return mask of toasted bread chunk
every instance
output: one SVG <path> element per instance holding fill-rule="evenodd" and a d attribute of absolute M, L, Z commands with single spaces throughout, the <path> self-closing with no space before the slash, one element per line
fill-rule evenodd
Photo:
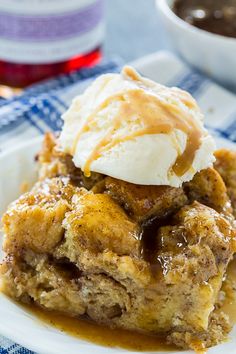
<path fill-rule="evenodd" d="M 153 299 L 160 310 L 159 315 L 159 322 L 165 319 L 165 325 L 171 327 L 174 333 L 178 332 L 181 333 L 187 331 L 192 334 L 195 339 L 200 338 L 202 334 L 207 332 L 210 325 L 209 319 L 216 303 L 218 294 L 222 284 L 227 265 L 236 249 L 236 244 L 235 231 L 231 227 L 229 221 L 212 209 L 195 202 L 192 205 L 184 207 L 176 214 L 171 221 L 171 226 L 163 226 L 157 231 L 156 244 L 153 248 L 155 255 L 154 259 L 160 264 L 162 271 L 163 277 L 159 279 L 159 284 L 158 288 L 162 295 L 157 299 Z M 162 303 L 163 299 L 167 300 L 168 306 Z"/>
<path fill-rule="evenodd" d="M 137 221 L 142 222 L 154 216 L 161 218 L 176 211 L 179 208 L 187 203 L 187 198 L 181 188 L 175 188 L 167 186 L 146 186 L 133 184 L 110 177 L 106 177 L 105 182 L 105 192 L 108 194 L 129 212 L 130 216 Z"/>
<path fill-rule="evenodd" d="M 224 268 L 231 259 L 232 255 L 236 250 L 236 233 L 234 229 L 230 227 L 228 220 L 216 211 L 195 201 L 192 205 L 183 207 L 173 218 L 170 222 L 175 226 L 163 226 L 158 230 L 157 243 L 154 248 L 157 249 L 157 256 L 160 261 L 165 258 L 165 270 L 166 274 L 173 270 L 174 277 L 181 268 L 181 263 L 175 265 L 175 256 L 187 257 L 188 263 L 188 268 L 185 261 L 182 264 L 188 272 L 187 277 L 193 277 L 200 282 L 206 281 L 212 276 L 217 275 L 220 265 Z M 190 262 L 192 257 L 199 260 L 200 264 L 194 261 L 193 263 Z M 167 258 L 167 253 L 171 257 L 169 262 Z M 181 271 L 182 276 L 185 273 Z M 179 250 L 183 250 L 183 254 Z M 204 247 L 204 252 L 201 251 Z"/>
<path fill-rule="evenodd" d="M 95 254 L 107 249 L 115 252 L 119 255 L 131 254 L 138 255 L 139 249 L 139 238 L 140 230 L 137 224 L 132 221 L 129 218 L 119 205 L 114 202 L 110 196 L 103 194 L 94 194 L 89 192 L 82 195 L 74 195 L 72 205 L 72 211 L 67 214 L 63 224 L 66 231 L 65 237 L 67 241 L 75 245 L 81 251 L 90 250 Z"/>
<path fill-rule="evenodd" d="M 212 168 L 207 168 L 209 169 L 203 170 L 195 175 L 192 181 L 184 184 L 184 189 L 190 201 L 196 200 L 212 208 L 221 213 L 222 212 L 230 216 L 232 213 L 232 209 L 230 200 L 228 196 L 225 184 L 221 176 L 216 170 Z"/>
<path fill-rule="evenodd" d="M 104 179 L 104 176 L 98 173 L 93 172 L 89 178 L 84 176 L 83 172 L 75 166 L 70 155 L 65 153 L 59 149 L 57 140 L 55 136 L 51 133 L 47 133 L 44 138 L 43 145 L 41 150 L 37 157 L 39 169 L 39 180 L 43 180 L 47 178 L 52 178 L 60 176 L 64 176 L 68 177 L 73 184 L 78 186 L 83 187 L 89 190 Z"/>
<path fill-rule="evenodd" d="M 13 253 L 17 253 L 23 248 L 29 249 L 40 253 L 49 252 L 59 243 L 63 236 L 64 232 L 62 225 L 65 214 L 70 208 L 70 201 L 75 189 L 72 185 L 68 183 L 68 179 L 64 178 L 57 178 L 53 179 L 48 179 L 42 182 L 38 182 L 31 191 L 23 195 L 17 200 L 11 204 L 2 219 L 5 234 L 7 235 L 4 242 L 4 248 L 5 252 Z"/>
<path fill-rule="evenodd" d="M 170 343 L 180 347 L 188 349 L 189 348 L 193 349 L 197 353 L 201 353 L 204 348 L 209 348 L 225 342 L 226 338 L 225 334 L 230 332 L 231 328 L 227 315 L 224 314 L 224 312 L 218 312 L 220 313 L 213 312 L 209 318 L 209 322 L 208 331 L 202 331 L 196 335 L 191 329 L 180 331 L 173 332 L 168 335 L 167 340 Z"/>
<path fill-rule="evenodd" d="M 227 192 L 231 200 L 234 216 L 236 216 L 236 151 L 233 151 L 225 149 L 221 149 L 215 152 L 216 161 L 214 165 L 215 168 L 224 180 L 227 190 Z"/>
<path fill-rule="evenodd" d="M 44 138 L 41 151 L 39 153 L 36 158 L 38 162 L 39 168 L 39 180 L 43 180 L 47 178 L 52 178 L 60 176 L 68 176 L 70 172 L 70 165 L 72 162 L 69 156 L 60 151 L 57 147 L 57 141 L 55 136 L 51 133 L 47 133 Z"/>

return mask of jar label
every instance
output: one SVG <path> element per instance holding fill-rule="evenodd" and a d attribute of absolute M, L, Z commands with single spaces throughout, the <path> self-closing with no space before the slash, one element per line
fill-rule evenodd
<path fill-rule="evenodd" d="M 76 2 L 72 0 L 74 7 L 67 11 L 64 4 L 61 12 L 52 12 L 52 1 L 56 7 L 55 0 L 47 0 L 51 6 L 51 13 L 46 13 L 39 9 L 43 9 L 43 2 L 41 2 L 41 7 L 35 7 L 35 12 L 21 14 L 25 7 L 21 5 L 21 13 L 12 11 L 13 5 L 7 10 L 6 6 L 0 5 L 0 59 L 20 63 L 38 63 L 38 64 L 63 61 L 71 57 L 89 52 L 101 43 L 103 36 L 104 29 L 103 16 L 103 0 L 89 1 L 81 1 L 77 0 L 77 7 L 75 8 Z M 7 0 L 11 2 L 15 0 Z M 37 4 L 41 1 L 37 0 Z M 67 0 L 66 3 L 71 3 Z"/>

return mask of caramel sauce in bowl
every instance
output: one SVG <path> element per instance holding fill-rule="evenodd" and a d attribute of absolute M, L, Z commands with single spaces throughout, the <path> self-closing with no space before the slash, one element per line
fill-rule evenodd
<path fill-rule="evenodd" d="M 196 27 L 212 33 L 228 37 L 236 38 L 236 0 L 175 0 L 173 8 L 175 14 L 188 23 Z"/>
<path fill-rule="evenodd" d="M 175 13 L 174 8 L 175 0 L 156 0 L 156 4 L 158 9 L 159 15 L 165 27 L 172 45 L 175 50 L 177 50 L 183 59 L 192 66 L 231 89 L 236 90 L 236 74 L 235 70 L 236 54 L 236 39 L 234 35 L 234 29 L 227 29 L 223 23 L 222 18 L 213 20 L 216 25 L 207 21 L 207 23 L 200 17 L 205 17 L 205 10 L 208 0 L 192 0 L 195 8 L 186 21 Z M 210 0 L 216 6 L 220 4 L 220 6 L 229 4 L 230 0 Z M 227 16 L 234 16 L 235 8 L 229 8 L 226 12 Z M 214 16 L 222 16 L 222 13 L 217 10 Z M 235 21 L 230 24 L 234 27 Z M 207 11 L 207 16 L 211 14 Z M 192 15 L 194 15 L 194 19 L 191 19 Z"/>

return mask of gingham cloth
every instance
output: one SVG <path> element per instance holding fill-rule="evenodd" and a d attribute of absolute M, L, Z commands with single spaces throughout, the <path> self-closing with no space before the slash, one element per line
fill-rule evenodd
<path fill-rule="evenodd" d="M 86 69 L 68 75 L 64 75 L 56 79 L 32 87 L 26 90 L 21 96 L 8 100 L 4 100 L 0 101 L 0 150 L 3 150 L 12 145 L 41 134 L 49 130 L 60 130 L 62 126 L 61 114 L 65 111 L 74 96 L 83 91 L 94 78 L 102 73 L 111 72 L 117 72 L 120 68 L 121 64 L 116 61 L 109 61 L 109 62 L 99 65 L 91 69 Z M 134 63 L 134 66 L 143 74 L 164 84 L 171 86 L 177 86 L 190 92 L 198 101 L 205 114 L 207 126 L 213 134 L 226 143 L 230 141 L 236 141 L 236 96 L 217 85 L 197 72 L 190 69 L 176 58 L 166 53 L 152 55 Z M 0 354 L 28 354 L 32 352 L 16 344 L 5 338 L 0 336 Z"/>

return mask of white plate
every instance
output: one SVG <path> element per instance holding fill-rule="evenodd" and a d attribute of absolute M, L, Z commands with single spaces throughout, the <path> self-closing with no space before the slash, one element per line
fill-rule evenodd
<path fill-rule="evenodd" d="M 39 321 L 32 315 L 1 294 L 0 295 L 0 333 L 12 340 L 36 352 L 43 354 L 94 354 L 107 354 L 136 353 L 117 348 L 108 348 L 100 346 L 69 336 L 50 326 Z M 0 179 L 0 216 L 5 210 L 8 204 L 22 193 L 20 189 L 22 182 L 33 183 L 36 177 L 34 159 L 35 154 L 39 149 L 41 144 L 42 138 L 38 138 L 18 146 L 0 155 L 0 164 L 1 168 Z M 149 56 L 141 59 L 132 64 L 144 75 L 165 84 L 173 77 L 180 73 L 183 69 L 182 65 L 172 58 L 161 53 Z M 214 87 L 207 96 L 199 97 L 202 110 L 212 122 L 217 122 L 221 119 L 230 114 L 231 110 L 235 111 L 235 98 L 218 87 Z M 227 343 L 210 349 L 209 354 L 219 354 L 224 353 L 236 354 L 236 327 L 231 335 L 231 340 Z M 227 147 L 236 149 L 235 145 L 224 139 L 217 139 L 218 147 Z M 18 137 L 7 145 L 15 144 L 22 136 Z M 224 99 L 224 112 L 222 112 L 222 96 Z M 194 352 L 185 350 L 185 354 Z M 177 351 L 171 353 L 176 354 L 181 352 Z"/>
<path fill-rule="evenodd" d="M 1 294 L 0 297 L 0 333 L 18 343 L 30 349 L 39 353 L 50 354 L 59 354 L 63 353 L 74 354 L 82 353 L 111 354 L 123 353 L 127 350 L 116 348 L 108 348 L 93 344 L 67 335 L 52 327 L 37 320 L 35 317 Z M 0 157 L 0 165 L 5 167 L 1 168 L 0 181 L 0 199 L 1 213 L 7 207 L 8 203 L 20 195 L 20 187 L 23 181 L 27 181 L 30 185 L 35 179 L 35 168 L 34 157 L 40 146 L 42 138 L 37 138 L 14 149 L 9 150 Z M 236 353 L 236 327 L 230 335 L 230 340 L 226 343 L 210 349 L 208 354 Z M 236 149 L 235 145 L 224 140 L 217 140 L 218 147 L 230 147 Z M 192 353 L 190 350 L 183 353 Z M 136 352 L 128 352 L 133 354 Z"/>

